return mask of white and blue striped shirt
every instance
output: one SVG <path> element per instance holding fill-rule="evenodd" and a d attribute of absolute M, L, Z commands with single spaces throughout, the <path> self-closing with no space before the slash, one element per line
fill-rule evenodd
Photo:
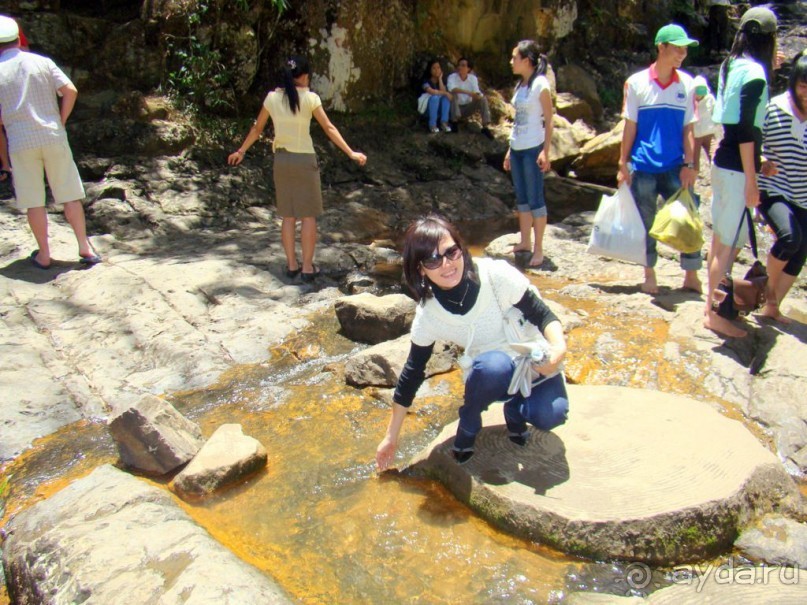
<path fill-rule="evenodd" d="M 770 194 L 782 196 L 794 205 L 807 209 L 807 121 L 802 122 L 794 114 L 788 91 L 773 98 L 767 107 L 763 128 L 763 154 L 767 160 L 775 162 L 779 173 L 770 177 L 760 176 L 759 181 L 760 189 Z"/>

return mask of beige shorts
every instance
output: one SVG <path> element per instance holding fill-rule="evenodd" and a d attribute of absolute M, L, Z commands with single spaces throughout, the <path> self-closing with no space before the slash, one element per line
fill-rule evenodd
<path fill-rule="evenodd" d="M 745 178 L 744 173 L 721 168 L 713 164 L 711 172 L 712 198 L 711 213 L 714 233 L 724 245 L 731 246 L 738 231 L 738 227 L 745 207 Z M 747 221 L 743 220 L 743 225 L 739 232 L 735 248 L 741 248 L 748 242 L 748 230 Z"/>
<path fill-rule="evenodd" d="M 323 206 L 321 190 L 320 173 L 315 154 L 293 153 L 278 148 L 275 154 L 273 171 L 277 202 L 277 209 L 279 216 L 287 218 L 301 218 L 316 217 L 323 213 Z"/>
<path fill-rule="evenodd" d="M 10 158 L 13 170 L 13 181 L 17 208 L 23 210 L 31 208 L 44 207 L 46 203 L 46 195 L 44 177 L 46 176 L 56 205 L 83 199 L 86 194 L 68 142 L 63 142 L 52 145 L 25 150 L 10 154 Z"/>

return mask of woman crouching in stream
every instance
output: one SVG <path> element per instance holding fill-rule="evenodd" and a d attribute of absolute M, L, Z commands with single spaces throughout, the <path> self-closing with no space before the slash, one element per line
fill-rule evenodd
<path fill-rule="evenodd" d="M 541 430 L 550 430 L 564 423 L 568 413 L 568 398 L 560 366 L 567 350 L 561 323 L 539 296 L 526 277 L 505 261 L 481 258 L 473 262 L 456 228 L 441 217 L 433 215 L 415 221 L 406 232 L 403 256 L 404 278 L 418 304 L 412 326 L 410 352 L 396 387 L 391 419 L 385 436 L 377 448 L 376 459 L 379 470 L 385 470 L 393 461 L 404 419 L 417 391 L 425 377 L 425 369 L 437 340 L 452 342 L 465 349 L 459 362 L 465 374 L 464 404 L 459 408 L 459 424 L 453 447 L 453 454 L 458 463 L 468 462 L 474 452 L 474 442 L 482 426 L 481 415 L 493 402 L 504 401 L 504 416 L 510 440 L 520 446 L 526 445 L 529 434 L 528 423 Z M 523 323 L 522 338 L 515 342 L 513 322 Z"/>
<path fill-rule="evenodd" d="M 283 70 L 283 87 L 268 93 L 256 120 L 239 148 L 228 156 L 228 164 L 237 165 L 242 162 L 247 151 L 260 137 L 270 117 L 275 131 L 273 145 L 274 159 L 274 177 L 278 214 L 282 217 L 281 238 L 287 261 L 285 276 L 293 280 L 299 273 L 303 281 L 311 282 L 320 274 L 313 262 L 317 236 L 316 217 L 323 212 L 320 174 L 310 132 L 311 117 L 315 118 L 326 134 L 350 159 L 363 166 L 368 158 L 362 153 L 353 151 L 325 113 L 319 95 L 309 90 L 310 72 L 308 60 L 301 56 L 291 56 Z M 301 220 L 301 240 L 302 262 L 297 260 L 295 243 L 296 223 Z"/>

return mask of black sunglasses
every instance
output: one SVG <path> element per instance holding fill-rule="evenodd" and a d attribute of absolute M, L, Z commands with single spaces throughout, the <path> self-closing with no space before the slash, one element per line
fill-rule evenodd
<path fill-rule="evenodd" d="M 458 244 L 454 244 L 445 250 L 443 254 L 435 253 L 420 262 L 425 269 L 432 270 L 440 268 L 443 264 L 444 259 L 455 261 L 459 259 L 462 254 L 462 249 Z"/>

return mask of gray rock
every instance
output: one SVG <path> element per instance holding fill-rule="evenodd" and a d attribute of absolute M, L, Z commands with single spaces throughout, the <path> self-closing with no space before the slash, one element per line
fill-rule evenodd
<path fill-rule="evenodd" d="M 197 425 L 183 416 L 167 402 L 154 396 L 146 396 L 137 404 L 112 419 L 109 424 L 109 430 L 118 447 L 121 459 L 126 465 L 144 472 L 160 475 L 171 472 L 189 461 L 197 453 L 204 443 L 200 429 Z"/>
<path fill-rule="evenodd" d="M 764 562 L 768 564 L 803 568 L 807 568 L 807 525 L 784 517 L 771 515 L 763 518 L 758 526 L 745 530 L 734 544 L 745 555 L 752 560 Z"/>
<path fill-rule="evenodd" d="M 622 387 L 569 385 L 570 412 L 568 422 L 551 432 L 533 430 L 527 446 L 521 448 L 509 442 L 499 403 L 483 414 L 484 429 L 477 437 L 475 455 L 465 465 L 457 465 L 451 453 L 457 422 L 446 426 L 438 437 L 409 463 L 412 469 L 440 480 L 461 500 L 489 521 L 521 537 L 550 545 L 568 553 L 598 559 L 621 559 L 657 565 L 668 565 L 713 556 L 731 546 L 737 532 L 760 514 L 780 506 L 793 506 L 800 496 L 796 486 L 773 455 L 742 425 L 725 417 L 706 404 L 682 396 Z"/>
<path fill-rule="evenodd" d="M 170 494 L 105 464 L 45 501 L 40 502 L 16 516 L 8 525 L 9 537 L 4 543 L 3 559 L 11 601 L 15 603 L 56 605 L 70 603 L 106 604 L 119 603 L 183 603 L 187 604 L 252 603 L 286 603 L 291 602 L 280 588 L 258 570 L 240 560 L 217 542 L 178 507 Z"/>
<path fill-rule="evenodd" d="M 363 293 L 338 299 L 335 304 L 335 312 L 344 335 L 355 341 L 374 344 L 397 338 L 409 332 L 415 312 L 416 306 L 415 301 L 403 294 L 392 294 L 378 297 L 368 293 Z"/>
<path fill-rule="evenodd" d="M 408 335 L 404 335 L 396 339 L 379 344 L 360 352 L 349 359 L 345 366 L 345 377 L 347 384 L 358 387 L 372 386 L 381 387 L 391 387 L 395 385 L 406 361 L 410 347 L 410 340 Z M 426 377 L 449 371 L 452 367 L 456 354 L 456 349 L 444 343 L 435 343 L 433 354 L 426 368 Z"/>
<path fill-rule="evenodd" d="M 241 424 L 225 424 L 217 429 L 187 466 L 175 477 L 172 483 L 173 489 L 184 498 L 191 498 L 204 496 L 230 484 L 235 483 L 264 468 L 267 462 L 267 453 L 263 445 L 255 439 L 243 434 Z"/>

